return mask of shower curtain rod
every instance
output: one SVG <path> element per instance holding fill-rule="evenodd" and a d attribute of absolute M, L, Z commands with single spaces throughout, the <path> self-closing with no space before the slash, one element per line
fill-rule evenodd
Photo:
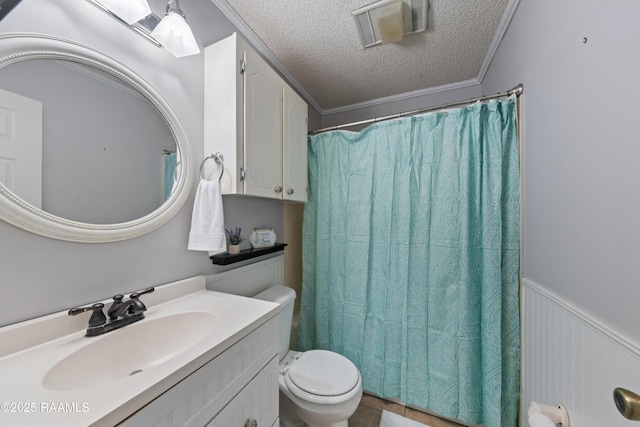
<path fill-rule="evenodd" d="M 507 97 L 513 95 L 520 96 L 523 92 L 523 84 L 520 84 L 510 90 L 492 95 L 483 96 L 467 100 L 444 104 L 438 106 L 419 109 L 371 119 L 339 125 L 328 127 L 313 131 L 311 131 L 307 134 L 313 135 L 333 130 L 337 130 L 356 126 L 374 123 L 417 114 L 428 112 L 432 112 L 440 110 L 472 104 L 479 101 L 482 102 L 494 99 L 498 99 L 503 97 Z"/>

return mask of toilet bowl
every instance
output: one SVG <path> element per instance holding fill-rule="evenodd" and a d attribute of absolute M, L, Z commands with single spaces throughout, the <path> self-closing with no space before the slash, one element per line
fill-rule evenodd
<path fill-rule="evenodd" d="M 362 383 L 360 373 L 354 364 L 347 358 L 334 352 L 323 350 L 314 350 L 299 352 L 288 350 L 289 346 L 293 307 L 296 295 L 293 289 L 283 286 L 274 286 L 255 296 L 256 298 L 281 304 L 279 348 L 280 362 L 279 366 L 280 412 L 281 426 L 300 426 L 302 421 L 310 427 L 330 426 L 339 427 L 348 427 L 347 419 L 355 412 L 362 396 Z M 289 413 L 286 408 L 293 408 L 294 414 Z"/>

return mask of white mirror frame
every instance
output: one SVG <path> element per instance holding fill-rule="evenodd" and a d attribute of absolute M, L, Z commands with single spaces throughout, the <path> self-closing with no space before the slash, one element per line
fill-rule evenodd
<path fill-rule="evenodd" d="M 28 231 L 51 238 L 76 242 L 94 243 L 119 241 L 133 238 L 148 233 L 166 223 L 182 208 L 188 197 L 194 181 L 192 160 L 194 155 L 186 134 L 177 116 L 168 104 L 149 83 L 117 61 L 90 48 L 74 42 L 46 35 L 22 33 L 9 33 L 0 36 L 0 69 L 16 62 L 33 59 L 54 59 L 70 61 L 90 66 L 107 73 L 130 85 L 146 98 L 164 118 L 174 137 L 181 162 L 176 184 L 170 197 L 157 209 L 144 217 L 127 222 L 112 224 L 92 224 L 73 221 L 52 215 L 30 205 L 0 183 L 0 219 Z"/>

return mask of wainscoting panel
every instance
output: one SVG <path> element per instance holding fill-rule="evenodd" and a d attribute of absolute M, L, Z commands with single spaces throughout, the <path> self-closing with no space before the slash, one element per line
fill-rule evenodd
<path fill-rule="evenodd" d="M 274 257 L 245 265 L 226 271 L 206 276 L 206 285 L 207 289 L 243 296 L 253 296 L 271 286 L 284 284 L 284 255 L 279 255 Z"/>
<path fill-rule="evenodd" d="M 527 412 L 531 400 L 550 405 L 564 403 L 569 413 L 571 427 L 630 427 L 638 424 L 623 418 L 617 411 L 612 396 L 615 387 L 624 387 L 640 394 L 640 344 L 620 334 L 587 313 L 527 279 L 523 279 L 522 294 L 522 362 L 521 427 L 528 427 Z"/>

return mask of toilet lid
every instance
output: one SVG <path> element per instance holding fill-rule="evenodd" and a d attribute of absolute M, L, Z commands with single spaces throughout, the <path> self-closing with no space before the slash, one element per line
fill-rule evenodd
<path fill-rule="evenodd" d="M 359 378 L 358 370 L 352 362 L 343 356 L 333 352 L 322 350 L 311 350 L 303 353 L 301 357 L 294 363 L 288 371 L 287 376 L 298 388 L 308 393 L 320 396 L 338 396 L 349 392 L 357 385 Z"/>

